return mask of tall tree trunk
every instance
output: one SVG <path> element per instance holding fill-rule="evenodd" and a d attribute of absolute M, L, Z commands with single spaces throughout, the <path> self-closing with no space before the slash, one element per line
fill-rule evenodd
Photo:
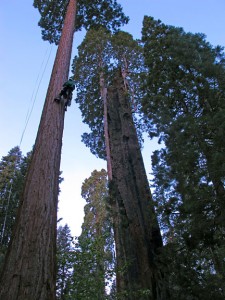
<path fill-rule="evenodd" d="M 119 250 L 117 254 L 118 269 L 117 276 L 119 275 L 118 292 L 125 293 L 124 299 L 134 300 L 135 299 L 169 299 L 169 296 L 164 289 L 164 281 L 157 257 L 162 247 L 162 238 L 154 209 L 146 173 L 132 116 L 128 95 L 125 90 L 123 79 L 121 73 L 118 73 L 112 86 L 108 90 L 108 124 L 110 148 L 112 168 L 112 178 L 109 191 L 112 197 L 116 202 L 116 209 L 114 212 L 114 219 L 117 223 L 116 226 L 117 230 L 115 239 Z"/>
<path fill-rule="evenodd" d="M 0 294 L 0 300 L 46 300 L 55 299 L 56 263 L 56 234 L 57 212 L 58 192 L 59 176 L 63 129 L 64 125 L 64 105 L 54 101 L 54 99 L 61 89 L 63 84 L 68 78 L 74 32 L 76 11 L 76 0 L 70 0 L 58 49 L 42 114 L 31 163 L 29 169 L 12 239 L 9 246 L 1 276 L 0 285 L 1 289 Z"/>
<path fill-rule="evenodd" d="M 104 135 L 105 139 L 106 153 L 107 167 L 108 179 L 111 180 L 112 178 L 112 170 L 111 165 L 110 150 L 109 143 L 108 128 L 107 109 L 107 89 L 105 86 L 105 81 L 104 76 L 102 71 L 100 74 L 100 85 L 101 97 L 103 102 L 104 112 Z M 102 66 L 102 62 L 99 64 L 101 68 Z"/>

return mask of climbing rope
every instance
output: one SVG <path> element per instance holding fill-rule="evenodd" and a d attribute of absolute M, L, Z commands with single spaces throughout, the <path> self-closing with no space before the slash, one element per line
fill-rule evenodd
<path fill-rule="evenodd" d="M 37 97 L 40 87 L 43 78 L 50 58 L 52 50 L 52 44 L 46 51 L 43 58 L 36 81 L 34 87 L 30 101 L 31 105 L 31 108 L 28 107 L 27 113 L 26 115 L 24 128 L 20 139 L 19 147 L 20 149 L 24 136 L 24 135 L 28 125 Z M 17 157 L 15 163 L 15 168 L 10 181 L 9 195 L 8 196 L 6 206 L 5 215 L 2 228 L 1 235 L 0 243 L 2 244 L 5 232 L 6 224 L 8 216 L 8 213 L 11 196 L 12 195 L 13 179 L 16 173 L 16 165 L 17 161 Z"/>
<path fill-rule="evenodd" d="M 19 145 L 19 147 L 21 146 L 25 132 L 27 128 L 31 115 L 33 111 L 34 106 L 36 101 L 40 86 L 44 75 L 50 58 L 52 50 L 52 44 L 49 49 L 46 50 L 41 66 L 35 83 L 36 89 L 34 87 L 30 101 L 31 102 L 32 102 L 31 108 L 28 107 L 27 115 L 26 116 L 24 128 L 22 133 Z M 41 72 L 43 65 L 44 65 L 44 69 L 43 70 L 41 74 Z M 45 61 L 48 52 L 49 52 L 46 62 Z M 44 63 L 44 61 L 45 63 L 45 66 Z"/>

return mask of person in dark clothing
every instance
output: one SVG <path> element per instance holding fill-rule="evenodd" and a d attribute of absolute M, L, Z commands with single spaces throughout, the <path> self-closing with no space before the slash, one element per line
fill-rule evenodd
<path fill-rule="evenodd" d="M 68 78 L 70 79 L 64 83 L 63 86 L 63 87 L 59 94 L 55 99 L 56 102 L 60 102 L 61 100 L 65 102 L 65 111 L 67 110 L 67 106 L 70 106 L 71 104 L 72 99 L 73 91 L 75 88 L 75 83 L 73 79 L 72 78 Z"/>

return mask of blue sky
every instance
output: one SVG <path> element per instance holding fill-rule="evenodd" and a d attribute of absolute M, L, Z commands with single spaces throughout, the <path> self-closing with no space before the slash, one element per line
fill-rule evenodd
<path fill-rule="evenodd" d="M 12 147 L 20 144 L 23 154 L 30 151 L 35 141 L 37 131 L 53 64 L 56 51 L 56 47 L 41 40 L 41 31 L 37 24 L 39 19 L 38 11 L 33 8 L 32 1 L 24 0 L 0 0 L 0 35 L 1 39 L 0 56 L 0 102 L 1 106 L 0 115 L 0 157 L 7 154 Z M 123 7 L 126 14 L 130 16 L 130 23 L 122 29 L 128 31 L 136 38 L 140 38 L 143 16 L 147 15 L 162 20 L 165 24 L 183 27 L 185 31 L 205 33 L 209 42 L 213 45 L 225 45 L 225 0 L 117 0 Z M 95 169 L 99 170 L 106 167 L 105 162 L 95 158 L 81 142 L 80 136 L 87 128 L 82 122 L 78 106 L 74 103 L 66 113 L 63 143 L 61 169 L 63 173 L 64 181 L 61 186 L 59 209 L 59 217 L 63 218 L 62 224 L 67 222 L 71 228 L 73 234 L 79 234 L 83 216 L 83 208 L 84 202 L 80 195 L 81 184 L 91 173 Z M 148 175 L 150 171 L 150 157 L 156 145 L 147 140 L 143 152 Z M 76 49 L 82 40 L 84 32 L 75 33 L 73 52 L 73 57 L 76 53 Z M 26 127 L 27 115 L 29 116 L 29 121 Z"/>

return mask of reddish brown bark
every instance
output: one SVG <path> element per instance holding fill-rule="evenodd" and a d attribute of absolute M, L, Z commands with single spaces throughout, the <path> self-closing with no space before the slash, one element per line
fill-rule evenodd
<path fill-rule="evenodd" d="M 70 0 L 58 49 L 52 73 L 44 107 L 35 144 L 33 155 L 26 180 L 20 208 L 17 218 L 13 236 L 6 257 L 0 282 L 0 300 L 46 300 L 55 299 L 55 285 L 56 275 L 55 271 L 56 259 L 56 232 L 57 214 L 58 188 L 62 139 L 64 123 L 64 105 L 56 103 L 54 99 L 61 89 L 63 84 L 68 78 L 72 46 L 76 11 L 76 0 Z"/>
<path fill-rule="evenodd" d="M 164 287 L 164 281 L 163 274 L 160 269 L 160 265 L 157 261 L 162 245 L 162 240 L 155 212 L 143 161 L 133 120 L 128 95 L 125 89 L 122 76 L 119 72 L 112 87 L 108 88 L 108 123 L 110 148 L 112 168 L 112 177 L 109 190 L 114 209 L 114 222 L 118 269 L 117 274 L 117 284 L 118 292 L 125 293 L 125 299 L 149 299 L 153 300 L 166 299 L 170 299 Z M 146 292 L 149 291 L 148 295 L 143 296 L 142 292 Z"/>
<path fill-rule="evenodd" d="M 110 181 L 112 178 L 112 172 L 111 161 L 110 152 L 109 141 L 108 128 L 107 109 L 107 89 L 105 86 L 105 81 L 104 76 L 102 71 L 100 74 L 100 85 L 101 97 L 103 102 L 104 112 L 104 132 L 106 151 L 107 169 L 108 177 Z M 102 66 L 102 64 L 99 65 Z"/>

